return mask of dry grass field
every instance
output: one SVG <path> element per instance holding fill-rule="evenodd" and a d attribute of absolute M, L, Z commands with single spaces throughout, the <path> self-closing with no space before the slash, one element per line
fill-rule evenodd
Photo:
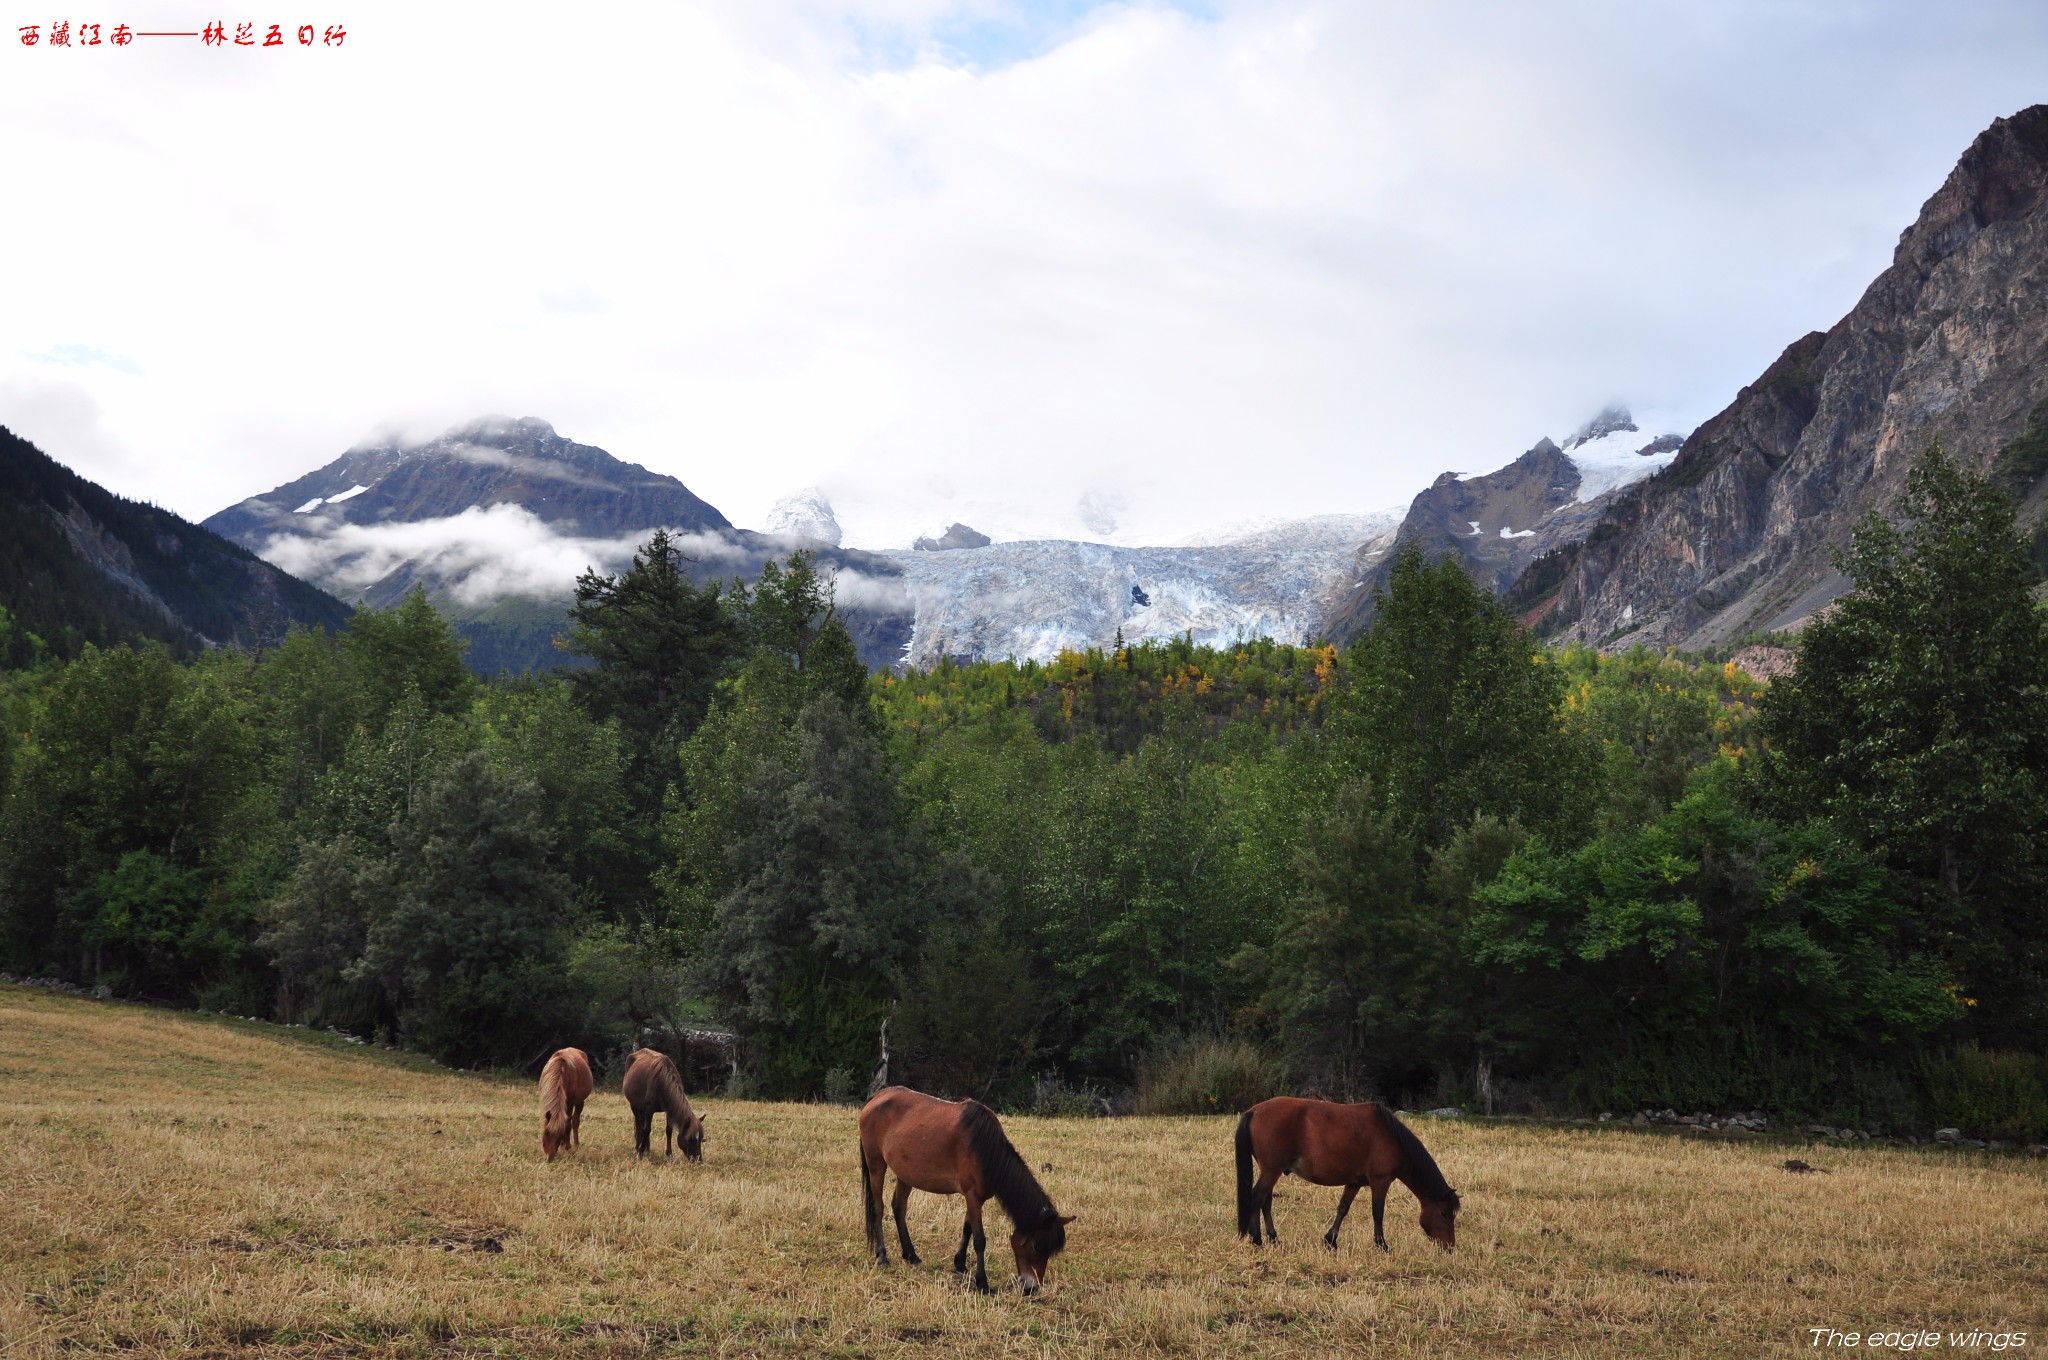
<path fill-rule="evenodd" d="M 708 1100 L 707 1163 L 635 1164 L 629 1116 L 615 1090 L 592 1098 L 582 1149 L 544 1166 L 530 1087 L 436 1070 L 291 1031 L 0 987 L 0 1353 L 182 1355 L 1076 1355 L 1729 1355 L 1811 1352 L 1808 1327 L 2027 1330 L 2029 1350 L 2048 1345 L 2048 1168 L 2038 1161 L 1958 1151 L 1721 1141 L 1635 1131 L 1415 1121 L 1466 1204 L 1456 1255 L 1442 1255 L 1415 1227 L 1415 1201 L 1397 1186 L 1389 1205 L 1390 1254 L 1373 1251 L 1363 1204 L 1334 1255 L 1319 1245 L 1336 1193 L 1285 1181 L 1276 1210 L 1285 1245 L 1262 1253 L 1234 1239 L 1228 1119 L 1006 1120 L 1013 1138 L 1076 1225 L 1043 1297 L 970 1295 L 948 1269 L 960 1202 L 915 1198 L 912 1226 L 932 1267 L 876 1272 L 863 1253 L 852 1110 Z M 991 1221 L 991 1277 L 1010 1276 L 1000 1217 Z M 1794 1176 L 1780 1167 L 1793 1154 L 1829 1173 Z"/>

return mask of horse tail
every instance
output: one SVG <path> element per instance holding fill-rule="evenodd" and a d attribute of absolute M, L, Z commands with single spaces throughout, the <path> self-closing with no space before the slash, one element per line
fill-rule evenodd
<path fill-rule="evenodd" d="M 863 1197 L 866 1235 L 872 1247 L 878 1239 L 880 1232 L 880 1217 L 868 1160 L 864 1139 L 860 1146 L 860 1173 Z"/>
<path fill-rule="evenodd" d="M 1255 1231 L 1256 1211 L 1253 1194 L 1253 1146 L 1251 1129 L 1252 1111 L 1245 1111 L 1241 1117 L 1235 1135 L 1235 1150 L 1237 1197 L 1238 1229 L 1240 1237 L 1249 1237 Z"/>

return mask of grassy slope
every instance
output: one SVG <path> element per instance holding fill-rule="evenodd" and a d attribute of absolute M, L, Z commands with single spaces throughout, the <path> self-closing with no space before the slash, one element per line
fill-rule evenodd
<path fill-rule="evenodd" d="M 2048 1342 L 2048 1178 L 2041 1163 L 1967 1153 L 1870 1147 L 1794 1149 L 1832 1174 L 1795 1176 L 1778 1169 L 1788 1148 L 1641 1133 L 1420 1122 L 1419 1130 L 1467 1201 L 1458 1254 L 1446 1257 L 1419 1236 L 1413 1199 L 1397 1187 L 1389 1207 L 1391 1254 L 1373 1252 L 1363 1203 L 1334 1256 L 1318 1244 L 1336 1195 L 1286 1181 L 1276 1211 L 1286 1244 L 1263 1255 L 1233 1239 L 1228 1119 L 1006 1120 L 1063 1210 L 1080 1215 L 1044 1299 L 971 1297 L 943 1266 L 957 1231 L 957 1202 L 915 1197 L 911 1224 L 932 1267 L 877 1273 L 864 1262 L 851 1110 L 708 1100 L 707 1164 L 635 1164 L 628 1113 L 613 1090 L 593 1097 L 582 1150 L 544 1166 L 529 1087 L 425 1068 L 291 1032 L 0 987 L 0 1353 L 122 1348 L 134 1353 L 888 1355 L 923 1349 L 955 1355 L 1618 1354 L 1749 1355 L 1807 1349 L 1805 1327 L 2019 1327 Z M 1004 1228 L 991 1233 L 991 1276 L 1009 1276 Z"/>

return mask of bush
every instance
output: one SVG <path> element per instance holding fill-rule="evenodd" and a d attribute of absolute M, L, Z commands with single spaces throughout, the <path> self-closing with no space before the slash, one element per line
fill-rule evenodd
<path fill-rule="evenodd" d="M 1776 1119 L 1820 1119 L 1873 1131 L 1899 1132 L 1918 1122 L 1920 1103 L 1915 1098 L 1909 1071 L 1862 1060 L 1831 1050 L 1789 1050 L 1777 1047 L 1752 1030 L 1671 1044 L 1630 1040 L 1612 1046 L 1605 1057 L 1567 1082 L 1571 1105 L 1584 1110 L 1630 1111 L 1671 1107 L 1685 1113 L 1759 1109 Z"/>
<path fill-rule="evenodd" d="M 1288 1084 L 1285 1065 L 1254 1043 L 1244 1039 L 1202 1038 L 1187 1040 L 1151 1054 L 1140 1066 L 1137 1111 L 1145 1115 L 1234 1113 L 1287 1090 Z"/>
<path fill-rule="evenodd" d="M 2028 1142 L 2048 1140 L 2048 1069 L 2048 1060 L 2021 1053 L 1983 1051 L 1970 1046 L 1923 1062 L 1921 1074 L 1926 1090 L 1926 1115 L 1939 1127 L 1955 1127 L 1972 1137 Z"/>
<path fill-rule="evenodd" d="M 1093 1083 L 1066 1084 L 1057 1073 L 1047 1072 L 1034 1079 L 1028 1107 L 1029 1113 L 1035 1116 L 1081 1118 L 1104 1116 L 1112 1112 L 1112 1104 L 1108 1096 Z"/>

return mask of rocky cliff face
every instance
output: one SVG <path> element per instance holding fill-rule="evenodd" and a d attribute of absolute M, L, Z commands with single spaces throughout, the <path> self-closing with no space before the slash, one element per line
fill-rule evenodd
<path fill-rule="evenodd" d="M 1575 433 L 1562 448 L 1546 436 L 1512 463 L 1492 473 L 1462 478 L 1447 472 L 1414 498 L 1392 541 L 1366 544 L 1356 558 L 1355 582 L 1341 593 L 1324 628 L 1333 638 L 1349 638 L 1367 626 L 1395 556 L 1411 546 L 1434 558 L 1448 555 L 1459 559 L 1478 583 L 1502 594 L 1537 560 L 1586 536 L 1621 489 L 1668 464 L 1678 442 L 1673 436 L 1644 437 L 1625 408 L 1609 407 Z"/>
<path fill-rule="evenodd" d="M 1975 141 L 1899 242 L 1892 264 L 1833 329 L 1797 340 L 1724 410 L 1688 438 L 1669 469 L 1620 495 L 1583 541 L 1525 575 L 1514 591 L 1545 631 L 1605 646 L 1715 646 L 1757 631 L 1796 628 L 1847 586 L 1830 561 L 1864 511 L 1893 504 L 1912 460 L 1934 439 L 1968 467 L 1990 473 L 2000 449 L 2024 435 L 2030 412 L 2048 396 L 2048 106 L 2035 106 L 1994 124 Z"/>

